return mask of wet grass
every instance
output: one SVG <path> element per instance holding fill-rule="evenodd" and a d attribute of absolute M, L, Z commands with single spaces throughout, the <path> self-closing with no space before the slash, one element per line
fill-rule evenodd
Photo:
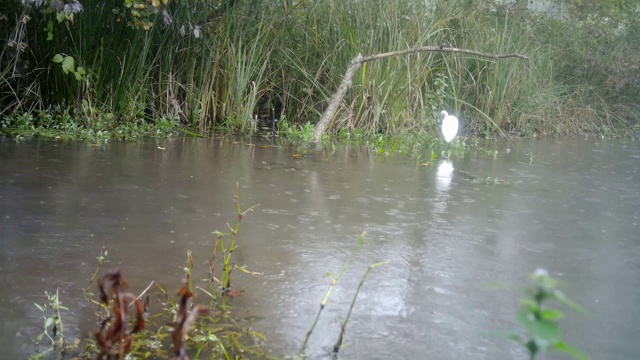
<path fill-rule="evenodd" d="M 124 2 L 82 1 L 84 11 L 69 15 L 44 6 L 23 6 L 15 0 L 0 8 L 0 47 L 0 120 L 5 131 L 14 135 L 71 136 L 96 143 L 119 140 L 130 141 L 145 136 L 166 136 L 183 132 L 208 136 L 214 134 L 254 135 L 260 121 L 280 119 L 287 129 L 303 129 L 289 133 L 292 141 L 304 141 L 307 124 L 315 124 L 338 86 L 345 68 L 356 54 L 368 55 L 426 45 L 444 45 L 493 53 L 528 53 L 529 61 L 512 60 L 490 61 L 467 56 L 435 53 L 412 54 L 365 65 L 360 69 L 329 128 L 330 138 L 361 137 L 370 141 L 381 135 L 404 139 L 407 148 L 416 143 L 412 133 L 438 138 L 436 116 L 443 108 L 465 120 L 468 136 L 537 136 L 593 133 L 614 136 L 640 130 L 636 100 L 640 87 L 633 79 L 637 76 L 637 21 L 630 15 L 625 26 L 600 34 L 595 42 L 592 30 L 601 28 L 579 18 L 557 19 L 548 14 L 526 11 L 516 6 L 459 1 L 320 2 L 272 3 L 228 2 L 234 6 L 215 6 L 215 2 L 183 1 L 153 2 L 156 6 L 125 7 Z"/>
<path fill-rule="evenodd" d="M 12 115 L 3 119 L 1 134 L 13 137 L 18 140 L 30 137 L 39 136 L 57 139 L 76 140 L 86 141 L 95 144 L 103 144 L 115 141 L 125 141 L 130 142 L 139 141 L 146 137 L 163 138 L 173 138 L 184 133 L 180 127 L 177 118 L 164 117 L 150 122 L 142 119 L 126 123 L 114 123 L 114 117 L 113 113 L 98 114 L 90 126 L 81 121 L 71 112 L 58 107 L 49 111 L 40 111 L 35 115 L 27 113 Z"/>

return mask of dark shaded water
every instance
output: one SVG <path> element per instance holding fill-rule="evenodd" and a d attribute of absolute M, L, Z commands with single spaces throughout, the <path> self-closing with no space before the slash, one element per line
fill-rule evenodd
<path fill-rule="evenodd" d="M 477 154 L 425 167 L 408 160 L 373 158 L 355 149 L 340 149 L 334 155 L 316 154 L 310 158 L 293 158 L 293 150 L 250 146 L 194 139 L 99 146 L 37 140 L 18 142 L 5 138 L 0 139 L 0 344 L 4 358 L 23 358 L 33 350 L 32 341 L 42 328 L 42 315 L 32 303 L 45 301 L 43 293 L 60 287 L 62 302 L 73 310 L 63 314 L 68 338 L 85 337 L 92 328 L 92 307 L 83 300 L 82 291 L 95 268 L 95 258 L 103 247 L 109 251 L 107 268 L 121 267 L 136 293 L 154 279 L 169 289 L 179 287 L 186 249 L 193 249 L 197 271 L 204 279 L 214 238 L 211 232 L 235 221 L 233 198 L 236 182 L 240 182 L 243 207 L 260 204 L 241 225 L 237 262 L 265 275 L 256 278 L 235 273 L 236 286 L 247 290 L 244 296 L 234 299 L 236 313 L 253 319 L 253 327 L 266 335 L 275 355 L 296 353 L 328 288 L 327 272 L 337 273 L 363 230 L 367 231 L 365 247 L 337 286 L 308 348 L 313 358 L 321 357 L 335 341 L 352 296 L 367 265 L 386 259 L 391 263 L 375 270 L 364 285 L 350 322 L 342 355 L 350 359 L 496 359 L 527 358 L 517 345 L 487 333 L 515 325 L 515 313 L 528 272 L 542 266 L 568 284 L 563 290 L 590 310 L 590 316 L 570 311 L 562 322 L 567 341 L 597 359 L 640 359 L 636 343 L 640 328 L 640 147 L 639 143 L 598 140 L 539 141 L 511 143 L 497 147 L 501 155 L 496 159 Z"/>

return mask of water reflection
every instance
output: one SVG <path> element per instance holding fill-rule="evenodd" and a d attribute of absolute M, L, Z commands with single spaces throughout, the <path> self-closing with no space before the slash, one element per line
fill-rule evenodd
<path fill-rule="evenodd" d="M 450 160 L 444 160 L 439 163 L 437 168 L 436 177 L 436 199 L 433 201 L 434 211 L 437 214 L 446 212 L 447 204 L 449 197 L 449 191 L 453 177 L 454 170 L 453 165 Z"/>

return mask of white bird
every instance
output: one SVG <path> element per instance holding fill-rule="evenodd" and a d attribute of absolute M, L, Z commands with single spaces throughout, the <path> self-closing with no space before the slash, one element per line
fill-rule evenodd
<path fill-rule="evenodd" d="M 440 114 L 443 118 L 441 127 L 441 131 L 444 137 L 444 140 L 448 143 L 454 139 L 457 134 L 459 125 L 458 119 L 454 116 L 449 114 L 443 110 Z"/>

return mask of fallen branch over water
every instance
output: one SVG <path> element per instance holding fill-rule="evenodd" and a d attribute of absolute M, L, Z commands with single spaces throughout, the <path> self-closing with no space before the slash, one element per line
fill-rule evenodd
<path fill-rule="evenodd" d="M 363 63 L 395 56 L 403 55 L 420 52 L 449 52 L 462 54 L 497 60 L 504 58 L 517 57 L 517 58 L 528 59 L 527 55 L 519 54 L 493 54 L 480 52 L 472 50 L 438 46 L 426 46 L 372 55 L 363 57 L 360 53 L 352 60 L 344 75 L 341 83 L 338 89 L 331 98 L 328 106 L 317 125 L 314 135 L 312 139 L 312 143 L 318 143 L 324 133 L 336 114 L 337 110 L 347 91 L 351 87 L 353 76 Z"/>

